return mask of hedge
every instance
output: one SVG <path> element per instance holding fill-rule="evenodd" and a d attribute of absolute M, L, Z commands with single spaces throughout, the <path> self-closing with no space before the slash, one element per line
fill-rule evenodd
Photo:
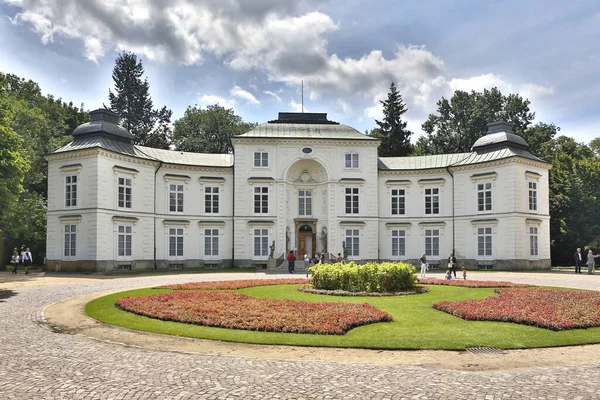
<path fill-rule="evenodd" d="M 390 262 L 378 263 L 374 262 L 363 264 L 358 264 L 351 262 L 347 264 L 335 263 L 337 264 L 318 264 L 308 269 L 311 276 L 311 283 L 314 288 L 324 290 L 341 290 L 349 292 L 397 292 L 415 289 L 417 282 L 416 271 L 415 267 L 409 264 L 397 262 Z"/>

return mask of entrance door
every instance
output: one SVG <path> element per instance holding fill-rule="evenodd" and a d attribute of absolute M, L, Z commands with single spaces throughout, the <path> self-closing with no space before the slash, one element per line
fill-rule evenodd
<path fill-rule="evenodd" d="M 309 225 L 303 225 L 299 228 L 298 237 L 298 253 L 297 255 L 298 259 L 303 259 L 305 253 L 312 257 L 312 251 L 313 253 L 314 244 L 313 246 L 314 241 L 312 229 Z"/>

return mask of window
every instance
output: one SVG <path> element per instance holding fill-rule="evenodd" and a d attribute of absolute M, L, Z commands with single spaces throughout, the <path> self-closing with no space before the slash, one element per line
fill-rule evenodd
<path fill-rule="evenodd" d="M 439 214 L 439 188 L 425 188 L 425 214 Z"/>
<path fill-rule="evenodd" d="M 206 186 L 204 190 L 206 195 L 204 196 L 205 202 L 205 214 L 219 214 L 219 187 L 213 186 Z"/>
<path fill-rule="evenodd" d="M 76 233 L 77 225 L 73 224 L 68 224 L 64 226 L 64 257 L 76 257 Z"/>
<path fill-rule="evenodd" d="M 532 181 L 528 182 L 528 186 L 529 190 L 528 195 L 529 210 L 532 211 L 537 211 L 537 182 L 530 182 Z"/>
<path fill-rule="evenodd" d="M 131 209 L 132 207 L 132 179 L 130 178 L 118 177 L 118 208 L 122 208 Z"/>
<path fill-rule="evenodd" d="M 77 183 L 78 179 L 77 175 L 70 175 L 65 177 L 65 207 L 77 207 Z"/>
<path fill-rule="evenodd" d="M 391 215 L 405 215 L 405 189 L 391 189 Z"/>
<path fill-rule="evenodd" d="M 485 183 L 481 183 L 477 184 L 478 206 L 478 212 L 492 211 L 492 184 L 489 182 Z"/>
<path fill-rule="evenodd" d="M 406 257 L 406 230 L 392 230 L 391 232 L 392 242 L 391 246 L 392 252 L 392 258 Z"/>
<path fill-rule="evenodd" d="M 269 241 L 268 233 L 268 229 L 254 229 L 254 247 L 253 252 L 254 258 L 258 258 L 265 259 L 268 257 L 268 239 Z"/>
<path fill-rule="evenodd" d="M 312 216 L 312 190 L 299 190 L 299 216 Z"/>
<path fill-rule="evenodd" d="M 359 154 L 355 153 L 346 153 L 345 156 L 345 168 L 350 168 L 355 169 L 359 168 Z"/>
<path fill-rule="evenodd" d="M 530 256 L 535 257 L 539 256 L 538 239 L 538 227 L 529 227 L 529 232 L 530 252 Z"/>
<path fill-rule="evenodd" d="M 345 188 L 345 214 L 359 214 L 359 188 Z"/>
<path fill-rule="evenodd" d="M 268 214 L 268 192 L 269 188 L 265 186 L 254 187 L 254 214 Z"/>
<path fill-rule="evenodd" d="M 184 188 L 183 184 L 169 184 L 169 211 L 172 213 L 183 213 L 183 208 Z"/>
<path fill-rule="evenodd" d="M 348 257 L 359 257 L 360 253 L 360 236 L 359 238 L 360 230 L 358 229 L 346 229 L 345 232 L 346 247 L 348 251 Z"/>
<path fill-rule="evenodd" d="M 118 257 L 123 258 L 132 257 L 132 225 L 119 225 L 117 228 L 117 253 Z"/>
<path fill-rule="evenodd" d="M 183 238 L 184 240 L 183 234 L 184 228 L 169 228 L 169 257 L 175 258 L 176 257 L 183 257 Z"/>
<path fill-rule="evenodd" d="M 427 256 L 438 257 L 440 256 L 440 229 L 425 229 L 425 252 Z"/>
<path fill-rule="evenodd" d="M 211 258 L 215 258 L 219 256 L 219 229 L 204 229 L 204 253 L 205 257 Z"/>
<path fill-rule="evenodd" d="M 478 253 L 478 257 L 492 257 L 492 227 L 477 227 Z"/>
<path fill-rule="evenodd" d="M 268 153 L 266 152 L 255 152 L 254 155 L 254 167 L 267 167 L 269 166 L 268 157 Z"/>

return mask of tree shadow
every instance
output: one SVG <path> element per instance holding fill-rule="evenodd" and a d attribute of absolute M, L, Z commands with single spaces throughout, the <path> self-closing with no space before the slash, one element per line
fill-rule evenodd
<path fill-rule="evenodd" d="M 0 289 L 0 302 L 5 302 L 5 300 L 9 298 L 17 295 L 17 292 L 14 291 L 9 289 Z"/>

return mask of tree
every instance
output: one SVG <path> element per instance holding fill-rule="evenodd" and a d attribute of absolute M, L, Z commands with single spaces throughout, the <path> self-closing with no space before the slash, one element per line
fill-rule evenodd
<path fill-rule="evenodd" d="M 0 92 L 0 225 L 4 227 L 11 223 L 8 219 L 11 210 L 15 208 L 18 202 L 19 196 L 23 189 L 23 182 L 24 176 L 29 167 L 29 160 L 23 156 L 22 152 L 24 141 L 14 130 L 12 126 L 12 120 L 14 117 L 14 99 L 12 99 L 5 93 Z"/>
<path fill-rule="evenodd" d="M 455 91 L 450 100 L 443 98 L 437 103 L 437 114 L 430 114 L 427 120 L 421 125 L 427 135 L 418 139 L 417 146 L 417 152 L 421 154 L 436 154 L 468 152 L 477 139 L 478 139 L 487 133 L 487 123 L 502 120 L 512 123 L 517 134 L 522 134 L 530 125 L 536 114 L 529 110 L 530 102 L 515 93 L 504 97 L 497 88 L 486 89 L 482 92 L 475 92 Z"/>
<path fill-rule="evenodd" d="M 134 137 L 134 144 L 164 148 L 169 148 L 171 129 L 164 129 L 170 125 L 171 110 L 164 107 L 160 110 L 154 109 L 152 100 L 149 91 L 150 86 L 147 78 L 142 79 L 144 72 L 142 61 L 133 53 L 124 51 L 118 55 L 112 73 L 115 93 L 109 89 L 110 109 L 120 116 L 120 122 Z"/>
<path fill-rule="evenodd" d="M 376 120 L 377 127 L 371 131 L 370 136 L 381 138 L 382 142 L 378 149 L 378 155 L 381 157 L 393 157 L 406 156 L 412 153 L 413 148 L 410 142 L 411 131 L 407 129 L 407 122 L 402 120 L 402 116 L 407 110 L 401 95 L 397 90 L 393 81 L 390 86 L 390 91 L 386 100 L 380 102 L 383 107 L 383 112 L 384 116 L 383 121 Z"/>
<path fill-rule="evenodd" d="M 199 106 L 189 106 L 185 112 L 184 116 L 176 121 L 174 125 L 173 142 L 177 150 L 204 153 L 219 153 L 221 154 L 232 153 L 233 149 L 231 141 L 231 137 L 247 132 L 257 125 L 244 122 L 242 118 L 234 113 L 234 109 L 227 109 L 221 106 L 215 104 L 203 109 Z"/>

